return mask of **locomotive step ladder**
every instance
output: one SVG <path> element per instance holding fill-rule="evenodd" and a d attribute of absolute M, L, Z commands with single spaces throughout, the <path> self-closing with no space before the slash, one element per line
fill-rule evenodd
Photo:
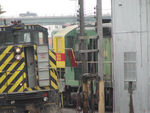
<path fill-rule="evenodd" d="M 98 46 L 98 37 L 96 36 L 80 36 L 79 39 L 82 45 L 81 44 L 81 49 L 79 51 L 79 55 L 80 53 L 82 57 L 83 56 L 81 59 L 83 73 L 82 74 L 82 80 L 83 84 L 82 82 L 83 92 L 83 96 L 84 100 L 83 98 L 84 108 L 85 110 L 84 113 L 87 109 L 87 105 L 89 110 L 90 111 L 93 113 L 93 112 L 95 108 L 95 102 L 93 101 L 87 101 L 90 95 L 91 100 L 94 100 L 94 89 L 93 87 L 94 81 L 98 80 L 98 69 L 96 69 L 98 65 L 98 51 L 99 53 Z M 90 82 L 90 86 L 89 88 L 89 84 Z"/>
<path fill-rule="evenodd" d="M 80 49 L 79 52 L 81 54 L 85 54 L 87 58 L 87 61 L 86 62 L 88 66 L 88 71 L 87 73 L 83 73 L 84 78 L 86 75 L 89 79 L 91 75 L 91 78 L 93 78 L 93 76 L 97 77 L 98 73 L 97 75 L 96 68 L 98 66 L 96 66 L 98 63 L 98 54 L 99 50 L 97 49 L 98 47 L 97 48 L 98 42 L 98 37 L 96 36 L 79 36 L 79 40 L 83 40 L 87 43 L 88 41 L 88 47 L 85 47 L 88 49 L 84 50 Z M 81 62 L 82 64 L 82 61 Z"/>

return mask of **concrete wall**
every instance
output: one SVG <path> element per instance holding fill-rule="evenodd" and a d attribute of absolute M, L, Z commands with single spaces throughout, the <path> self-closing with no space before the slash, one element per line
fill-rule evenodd
<path fill-rule="evenodd" d="M 150 113 L 150 0 L 112 0 L 112 21 L 113 25 L 112 26 L 113 32 L 114 58 L 113 63 L 114 73 L 113 71 L 114 77 L 114 113 L 130 113 L 129 111 L 130 107 L 129 105 L 130 99 L 130 95 L 128 91 L 129 90 L 124 87 L 126 86 L 125 82 L 124 65 L 124 53 L 127 52 L 135 52 L 136 54 L 136 80 L 134 80 L 135 86 L 133 92 L 133 101 L 134 113 Z"/>

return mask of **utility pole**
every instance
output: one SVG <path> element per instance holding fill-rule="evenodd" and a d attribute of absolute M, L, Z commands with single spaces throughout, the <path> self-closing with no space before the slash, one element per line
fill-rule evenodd
<path fill-rule="evenodd" d="M 102 41 L 103 35 L 102 20 L 102 0 L 97 0 L 97 9 L 96 7 L 97 11 L 96 10 L 97 14 L 97 34 L 99 38 L 98 41 L 98 50 L 99 48 L 98 57 L 98 76 L 100 77 L 99 84 L 99 96 L 98 111 L 100 113 L 105 113 L 105 106 L 104 91 L 104 84 L 103 69 L 103 52 Z"/>
<path fill-rule="evenodd" d="M 84 77 L 88 72 L 87 56 L 87 53 L 81 53 L 82 69 L 82 73 L 83 73 L 82 77 L 82 81 L 83 97 L 83 113 L 88 113 L 88 88 L 87 84 L 88 85 L 86 77 Z M 79 1 L 80 8 L 79 12 L 80 18 L 79 16 L 80 26 L 80 37 L 84 37 L 85 35 L 85 30 L 84 15 L 84 0 L 79 0 L 78 3 Z M 88 49 L 86 41 L 83 39 L 81 41 L 81 50 L 86 50 Z"/>

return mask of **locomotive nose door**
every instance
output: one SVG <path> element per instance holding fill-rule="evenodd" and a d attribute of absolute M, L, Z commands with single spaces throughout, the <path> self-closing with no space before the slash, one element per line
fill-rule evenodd
<path fill-rule="evenodd" d="M 40 87 L 45 86 L 49 86 L 50 84 L 50 80 L 49 76 L 50 78 L 49 73 L 49 57 L 48 50 L 48 46 L 43 45 L 39 45 L 38 47 L 37 45 L 37 50 L 38 62 L 37 60 L 38 64 L 38 68 L 39 82 L 39 86 L 42 86 Z"/>
<path fill-rule="evenodd" d="M 32 88 L 36 86 L 36 81 L 35 70 L 34 66 L 35 67 L 34 56 L 33 52 L 34 54 L 34 50 L 33 46 L 29 46 L 31 47 L 25 47 L 26 64 L 28 64 L 26 66 L 28 78 L 28 83 L 29 87 L 31 87 Z"/>

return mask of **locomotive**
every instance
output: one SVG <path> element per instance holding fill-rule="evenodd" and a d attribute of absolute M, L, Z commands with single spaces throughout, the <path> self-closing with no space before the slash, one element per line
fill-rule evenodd
<path fill-rule="evenodd" d="M 56 56 L 54 51 L 49 49 L 48 42 L 48 34 L 47 29 L 39 25 L 31 25 L 26 25 L 20 22 L 22 21 L 13 21 L 11 25 L 0 26 L 0 113 L 26 113 L 31 112 L 35 113 L 39 112 L 46 113 L 50 111 L 50 107 L 53 102 L 57 107 L 58 101 L 58 81 L 56 67 Z"/>
<path fill-rule="evenodd" d="M 82 97 L 82 93 L 79 98 L 80 98 L 80 100 L 77 99 L 77 92 L 81 91 L 82 92 L 81 82 L 82 74 L 82 63 L 80 53 L 80 49 L 81 45 L 79 37 L 79 29 L 77 25 L 73 25 L 68 27 L 67 27 L 57 32 L 53 37 L 53 48 L 56 53 L 56 64 L 59 78 L 60 88 L 60 92 L 62 92 L 63 98 L 63 105 L 65 106 L 76 105 L 78 101 L 82 100 L 81 99 Z M 112 54 L 111 50 L 112 46 L 111 29 L 111 24 L 109 23 L 104 23 L 103 26 L 103 52 L 104 60 L 103 58 L 104 69 L 105 89 L 105 101 L 106 109 L 111 110 L 112 110 L 112 98 L 113 94 L 112 81 Z M 91 25 L 86 25 L 85 28 L 85 39 L 87 36 L 86 42 L 88 46 L 88 49 L 95 49 L 97 48 L 97 44 L 96 37 L 94 40 L 90 39 L 87 38 L 89 37 L 93 37 L 93 38 L 97 36 L 96 33 L 95 29 L 96 28 Z M 88 71 L 92 74 L 94 69 L 94 73 L 97 73 L 97 54 L 92 55 L 91 53 L 88 53 Z M 97 93 L 97 85 L 96 80 L 93 84 L 93 92 L 95 96 L 96 97 Z M 96 98 L 94 99 L 97 100 Z"/>

